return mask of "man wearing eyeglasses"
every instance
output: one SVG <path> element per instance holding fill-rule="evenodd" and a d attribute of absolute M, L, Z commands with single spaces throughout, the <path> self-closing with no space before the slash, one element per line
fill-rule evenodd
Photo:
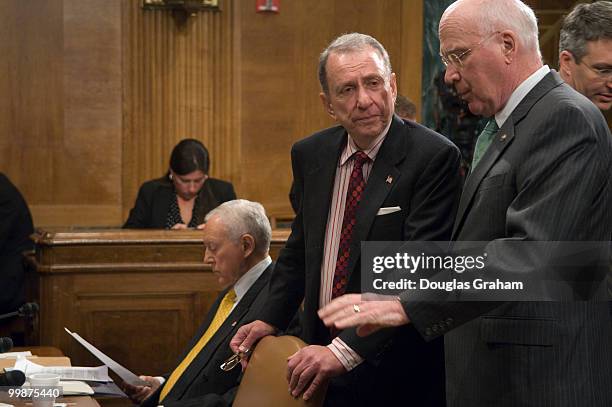
<path fill-rule="evenodd" d="M 598 1 L 590 4 L 578 4 L 566 18 L 561 29 L 559 46 L 560 76 L 572 87 L 587 97 L 603 111 L 609 111 L 612 107 L 612 1 Z M 612 263 L 611 271 L 608 277 L 608 290 L 612 297 Z M 608 120 L 610 124 L 612 116 L 608 114 Z M 612 302 L 610 302 L 610 312 L 612 316 Z"/>
<path fill-rule="evenodd" d="M 320 131 L 296 143 L 291 152 L 297 213 L 285 248 L 280 252 L 270 283 L 267 306 L 258 320 L 241 328 L 231 342 L 234 352 L 250 350 L 260 338 L 285 328 L 303 300 L 303 312 L 299 314 L 302 337 L 309 345 L 288 358 L 287 369 L 288 388 L 293 397 L 309 398 L 327 382 L 325 405 L 334 407 L 385 406 L 402 405 L 405 394 L 410 394 L 410 405 L 422 407 L 440 407 L 445 406 L 442 340 L 425 342 L 412 327 L 391 330 L 363 339 L 351 329 L 342 331 L 326 329 L 317 315 L 318 309 L 346 292 L 362 292 L 361 241 L 447 240 L 450 235 L 460 188 L 459 151 L 446 138 L 416 123 L 400 119 L 394 113 L 397 84 L 388 53 L 379 41 L 367 34 L 349 33 L 334 39 L 320 56 L 318 69 L 321 92 L 319 96 L 326 113 L 337 122 L 336 126 Z"/>
<path fill-rule="evenodd" d="M 587 97 L 603 111 L 611 110 L 612 106 L 612 1 L 598 1 L 590 4 L 578 4 L 566 18 L 560 31 L 559 51 L 560 73 L 562 78 L 572 87 Z"/>
<path fill-rule="evenodd" d="M 447 8 L 439 24 L 440 52 L 447 69 L 445 79 L 467 103 L 472 113 L 488 117 L 490 122 L 478 139 L 471 172 L 465 184 L 451 238 L 456 241 L 485 242 L 489 270 L 501 270 L 506 281 L 518 280 L 523 276 L 538 277 L 548 264 L 546 254 L 512 251 L 513 243 L 546 242 L 608 242 L 612 231 L 612 137 L 602 115 L 596 106 L 565 83 L 556 72 L 543 65 L 539 49 L 537 20 L 533 11 L 520 0 L 459 0 Z M 606 302 L 500 301 L 494 302 L 458 301 L 471 294 L 460 292 L 449 301 L 431 302 L 432 296 L 416 300 L 413 291 L 400 294 L 399 301 L 363 301 L 360 295 L 354 294 L 335 299 L 318 313 L 327 326 L 342 330 L 357 325 L 362 336 L 380 328 L 412 324 L 427 341 L 444 335 L 447 381 L 447 401 L 449 407 L 589 406 L 612 407 L 612 386 L 610 317 Z M 583 267 L 579 279 L 601 289 L 604 277 L 601 267 Z M 565 277 L 560 283 L 565 287 L 572 287 L 573 279 Z M 554 283 L 543 280 L 546 288 L 554 288 Z M 357 305 L 359 312 L 350 311 Z"/>
<path fill-rule="evenodd" d="M 172 373 L 163 377 L 140 376 L 151 386 L 135 386 L 124 384 L 124 390 L 134 402 L 141 403 L 143 407 L 162 405 L 167 406 L 211 406 L 220 407 L 232 405 L 237 388 L 241 369 L 223 371 L 219 366 L 232 355 L 229 345 L 229 341 L 241 325 L 254 320 L 266 301 L 266 287 L 273 268 L 271 259 L 268 254 L 271 237 L 271 227 L 262 205 L 245 200 L 233 200 L 222 204 L 207 214 L 204 229 L 204 262 L 209 264 L 223 289 Z"/>

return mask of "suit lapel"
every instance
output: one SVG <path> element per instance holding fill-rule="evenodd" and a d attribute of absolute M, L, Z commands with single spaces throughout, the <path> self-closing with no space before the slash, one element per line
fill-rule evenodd
<path fill-rule="evenodd" d="M 318 287 L 320 283 L 320 267 L 322 260 L 326 229 L 337 167 L 341 153 L 347 139 L 347 134 L 344 128 L 339 127 L 331 134 L 327 135 L 316 153 L 316 162 L 304 173 L 305 192 L 312 198 L 303 200 L 304 229 L 308 238 L 309 247 L 314 249 L 312 260 L 310 263 L 319 267 L 312 275 L 313 280 L 313 286 Z M 314 290 L 309 294 L 315 296 L 313 303 L 318 303 L 319 290 Z"/>
<path fill-rule="evenodd" d="M 305 175 L 306 190 L 316 199 L 308 200 L 307 215 L 309 218 L 311 230 L 310 231 L 315 237 L 322 237 L 317 241 L 322 241 L 324 237 L 328 214 L 331 203 L 331 199 L 337 166 L 341 152 L 347 140 L 347 134 L 343 127 L 339 127 L 333 134 L 329 135 L 321 145 L 316 155 L 318 158 L 316 162 Z"/>
<path fill-rule="evenodd" d="M 453 230 L 452 240 L 463 221 L 467 209 L 470 205 L 477 190 L 482 180 L 496 161 L 503 152 L 511 143 L 514 138 L 514 124 L 512 120 L 512 116 L 510 116 L 495 136 L 493 141 L 474 170 L 469 176 L 464 187 L 461 198 Z"/>
<path fill-rule="evenodd" d="M 460 231 L 471 204 L 480 184 L 483 179 L 505 150 L 512 142 L 515 136 L 515 127 L 529 112 L 535 103 L 555 87 L 563 83 L 558 74 L 552 69 L 525 97 L 514 110 L 495 136 L 493 141 L 477 166 L 467 179 L 461 198 L 453 231 L 452 238 L 454 240 Z"/>
<path fill-rule="evenodd" d="M 159 224 L 156 225 L 156 227 L 163 228 L 165 227 L 167 217 L 170 205 L 172 199 L 176 199 L 174 195 L 174 191 L 171 184 L 165 185 L 158 189 L 158 196 L 154 196 L 153 208 L 152 215 L 152 220 L 158 220 Z"/>
<path fill-rule="evenodd" d="M 200 373 L 208 364 L 217 351 L 220 345 L 229 340 L 232 335 L 248 312 L 253 302 L 257 297 L 262 289 L 266 286 L 273 267 L 272 263 L 253 284 L 246 293 L 221 326 L 186 370 L 181 378 L 175 385 L 171 392 L 173 398 L 180 398 Z M 206 324 L 202 324 L 202 328 L 190 347 L 187 352 L 191 349 L 204 333 L 210 324 L 214 316 L 223 297 L 228 290 L 226 289 L 219 297 L 216 303 L 215 312 L 208 318 Z"/>
<path fill-rule="evenodd" d="M 360 257 L 362 241 L 366 241 L 372 225 L 379 209 L 396 182 L 400 179 L 401 173 L 396 166 L 406 157 L 406 139 L 403 135 L 403 121 L 393 116 L 390 129 L 378 152 L 368 179 L 363 195 L 356 213 L 356 223 L 351 242 L 350 254 L 348 268 L 350 278 Z"/>

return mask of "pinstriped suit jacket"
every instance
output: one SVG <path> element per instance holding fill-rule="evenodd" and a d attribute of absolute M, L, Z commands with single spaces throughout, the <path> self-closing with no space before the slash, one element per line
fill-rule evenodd
<path fill-rule="evenodd" d="M 464 187 L 453 234 L 455 240 L 501 242 L 505 239 L 552 241 L 606 241 L 610 239 L 612 222 L 612 136 L 601 113 L 592 103 L 562 82 L 554 70 L 540 81 L 517 107 L 503 126 Z M 446 303 L 435 305 L 419 302 L 409 302 L 406 296 L 405 308 L 414 325 L 429 340 L 445 333 L 447 381 L 447 402 L 450 407 L 503 406 L 513 407 L 530 406 L 544 407 L 612 406 L 612 381 L 610 319 L 606 303 L 550 303 L 536 302 L 480 303 Z"/>

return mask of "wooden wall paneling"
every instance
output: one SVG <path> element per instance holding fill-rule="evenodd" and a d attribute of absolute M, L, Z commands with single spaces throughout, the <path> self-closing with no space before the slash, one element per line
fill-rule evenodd
<path fill-rule="evenodd" d="M 202 12 L 188 19 L 184 25 L 179 25 L 168 10 L 143 10 L 138 2 L 123 2 L 124 49 L 123 56 L 124 90 L 123 201 L 123 219 L 133 205 L 138 187 L 143 181 L 163 175 L 166 171 L 171 150 L 179 140 L 188 137 L 199 139 L 207 145 L 212 159 L 211 176 L 236 181 L 239 175 L 238 165 L 240 161 L 239 140 L 239 129 L 233 121 L 234 80 L 231 74 L 234 56 L 233 41 L 233 2 L 223 2 L 223 10 L 219 12 Z"/>
<path fill-rule="evenodd" d="M 403 46 L 400 26 L 403 14 L 402 1 L 383 0 L 363 2 L 348 0 L 337 0 L 322 2 L 314 0 L 306 0 L 297 2 L 283 2 L 279 14 L 257 14 L 249 2 L 240 2 L 236 12 L 240 14 L 241 59 L 241 103 L 242 168 L 243 178 L 239 186 L 246 198 L 262 202 L 270 215 L 282 217 L 293 214 L 287 197 L 292 179 L 290 164 L 290 148 L 294 142 L 318 130 L 334 125 L 321 106 L 317 73 L 318 56 L 328 43 L 342 33 L 358 31 L 372 35 L 381 41 L 388 50 L 395 66 L 401 68 Z M 406 76 L 413 70 L 408 66 Z"/>
<path fill-rule="evenodd" d="M 64 330 L 64 327 L 73 330 L 78 326 L 78 309 L 73 297 L 70 293 L 74 292 L 74 283 L 75 277 L 71 275 L 51 275 L 38 273 L 39 280 L 36 289 L 39 294 L 39 298 L 35 299 L 40 306 L 39 317 L 39 330 L 38 335 L 41 345 L 50 345 L 60 348 L 68 357 L 69 355 L 65 351 L 69 349 L 71 338 Z"/>
<path fill-rule="evenodd" d="M 289 150 L 292 141 L 302 136 L 297 124 L 303 107 L 301 90 L 309 81 L 298 82 L 299 73 L 309 62 L 302 59 L 300 55 L 304 47 L 301 31 L 304 26 L 303 15 L 304 2 L 284 2 L 280 14 L 266 13 L 256 13 L 253 5 L 246 2 L 240 2 L 241 24 L 241 80 L 242 92 L 241 141 L 243 158 L 241 168 L 243 176 L 241 180 L 240 188 L 245 198 L 263 203 L 270 215 L 277 214 L 280 208 L 286 208 L 288 201 L 287 196 L 291 179 L 290 171 Z"/>
<path fill-rule="evenodd" d="M 142 374 L 151 374 L 158 375 L 167 373 L 174 367 L 177 357 L 191 338 L 193 331 L 193 322 L 195 311 L 195 293 L 185 292 L 172 294 L 166 293 L 92 293 L 77 294 L 76 299 L 79 311 L 80 324 L 84 329 L 81 335 L 86 338 L 94 338 L 101 350 L 119 361 L 130 361 L 129 369 Z M 75 341 L 70 354 L 77 359 L 94 366 L 99 362 Z"/>
<path fill-rule="evenodd" d="M 64 326 L 77 332 L 121 363 L 140 374 L 163 374 L 173 368 L 177 358 L 193 335 L 219 292 L 211 273 L 173 273 L 171 282 L 167 273 L 140 273 L 128 272 L 121 274 L 90 274 L 85 273 L 59 274 L 43 276 L 42 292 L 49 292 L 57 300 L 41 297 L 41 310 L 52 314 L 41 315 L 41 333 L 42 343 L 50 343 L 61 348 L 72 360 L 74 365 L 95 366 L 100 363 L 63 330 Z M 62 316 L 49 319 L 48 315 Z M 184 291 L 188 285 L 194 289 Z"/>
<path fill-rule="evenodd" d="M 3 127 L 0 131 L 0 170 L 6 172 L 23 193 L 30 206 L 36 225 L 115 224 L 120 218 L 120 206 L 121 82 L 119 65 L 120 61 L 119 0 L 103 2 L 92 0 L 55 0 L 37 3 L 14 1 L 3 1 L 0 13 L 6 34 L 0 41 L 6 60 L 0 86 L 7 91 L 0 112 Z"/>
<path fill-rule="evenodd" d="M 121 74 L 121 0 L 113 0 L 102 2 L 95 0 L 63 0 L 63 49 L 63 77 L 64 125 L 62 150 L 57 157 L 55 205 L 60 205 L 53 217 L 42 224 L 56 223 L 58 217 L 63 221 L 58 224 L 80 224 L 71 219 L 75 213 L 85 215 L 93 210 L 97 217 L 84 216 L 81 224 L 116 225 L 120 220 L 122 118 L 121 113 L 122 83 Z M 70 206 L 75 204 L 86 205 L 83 212 Z M 101 208 L 96 214 L 96 206 Z"/>
<path fill-rule="evenodd" d="M 401 5 L 400 57 L 396 65 L 398 92 L 411 99 L 417 107 L 417 121 L 420 120 L 421 108 L 423 44 L 423 0 L 404 0 Z"/>
<path fill-rule="evenodd" d="M 54 201 L 56 156 L 60 151 L 63 127 L 62 70 L 62 51 L 63 8 L 60 0 L 42 2 L 33 7 L 28 2 L 12 1 L 0 1 L 0 29 L 2 33 L 0 40 L 0 51 L 3 56 L 0 66 L 0 90 L 3 96 L 0 101 L 0 171 L 4 172 L 21 191 L 30 204 L 48 204 Z"/>

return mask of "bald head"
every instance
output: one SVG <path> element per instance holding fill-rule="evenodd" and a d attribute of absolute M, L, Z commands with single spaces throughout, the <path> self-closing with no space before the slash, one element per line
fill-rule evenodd
<path fill-rule="evenodd" d="M 538 42 L 538 34 L 537 21 L 532 10 L 519 0 L 459 0 L 449 6 L 442 16 L 439 28 L 441 57 L 447 67 L 445 81 L 454 87 L 461 98 L 466 101 L 471 112 L 475 114 L 490 117 L 503 109 L 514 90 L 526 79 L 542 66 Z"/>
<path fill-rule="evenodd" d="M 456 22 L 464 22 L 463 29 L 474 31 L 483 37 L 497 31 L 509 30 L 515 33 L 524 50 L 541 59 L 539 47 L 537 18 L 531 8 L 519 0 L 458 0 L 450 5 L 445 11 L 441 18 L 440 31 L 444 24 L 448 23 L 449 17 L 453 16 Z"/>

